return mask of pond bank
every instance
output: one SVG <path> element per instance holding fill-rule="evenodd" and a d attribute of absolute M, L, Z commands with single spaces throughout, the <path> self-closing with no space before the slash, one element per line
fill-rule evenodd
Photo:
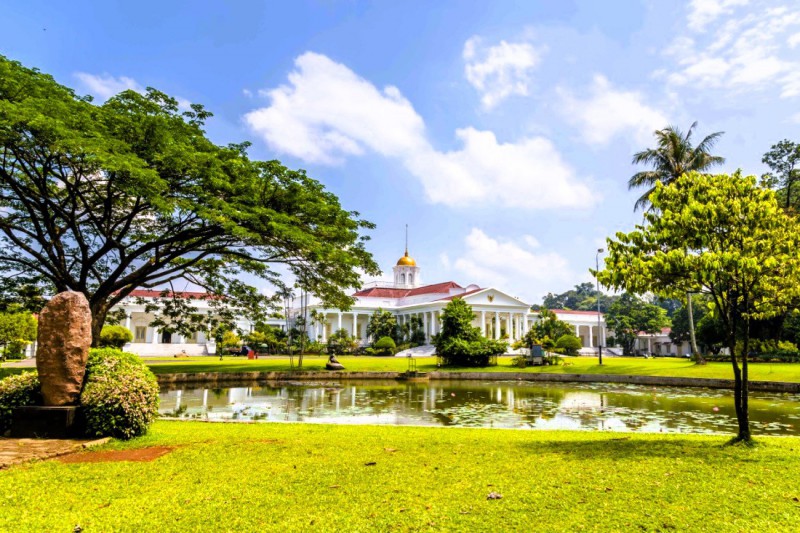
<path fill-rule="evenodd" d="M 498 381 L 513 380 L 539 382 L 619 383 L 645 385 L 683 387 L 700 387 L 718 389 L 733 389 L 734 380 L 724 379 L 695 378 L 615 374 L 567 374 L 508 372 L 444 372 L 438 371 L 419 375 L 429 380 L 465 380 Z M 342 372 L 320 371 L 255 371 L 251 372 L 209 372 L 160 374 L 156 376 L 160 385 L 190 383 L 216 383 L 254 381 L 356 380 L 401 380 L 407 377 L 404 372 Z M 772 381 L 750 381 L 749 386 L 751 391 L 800 393 L 800 383 Z"/>

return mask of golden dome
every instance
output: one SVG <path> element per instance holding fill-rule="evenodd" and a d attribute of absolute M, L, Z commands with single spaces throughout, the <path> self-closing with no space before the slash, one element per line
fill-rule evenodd
<path fill-rule="evenodd" d="M 409 266 L 416 267 L 416 263 L 414 259 L 410 257 L 409 256 L 407 251 L 406 251 L 404 256 L 400 258 L 397 262 L 397 266 Z"/>

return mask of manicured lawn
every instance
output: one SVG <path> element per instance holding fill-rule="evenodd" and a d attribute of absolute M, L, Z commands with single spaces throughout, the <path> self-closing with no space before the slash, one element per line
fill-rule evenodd
<path fill-rule="evenodd" d="M 685 359 L 673 358 L 661 358 L 651 359 L 624 357 L 606 357 L 602 366 L 598 365 L 596 357 L 576 357 L 564 358 L 566 364 L 557 366 L 518 368 L 511 364 L 512 357 L 500 357 L 498 365 L 485 368 L 436 368 L 436 357 L 416 358 L 418 370 L 422 372 L 440 371 L 527 372 L 602 374 L 620 374 L 733 379 L 730 362 L 714 362 L 699 366 Z M 182 359 L 145 359 L 155 374 L 205 372 L 280 371 L 287 371 L 291 369 L 288 356 L 271 356 L 255 360 L 248 360 L 242 357 L 226 357 L 221 361 L 215 356 L 201 356 Z M 357 356 L 341 356 L 340 360 L 348 371 L 403 372 L 409 367 L 406 358 Z M 751 363 L 750 368 L 750 380 L 755 381 L 773 381 L 800 382 L 800 363 Z M 323 371 L 327 356 L 307 356 L 304 360 L 303 371 Z M 32 369 L 1 367 L 0 376 L 27 371 Z"/>
<path fill-rule="evenodd" d="M 699 366 L 688 360 L 675 358 L 662 358 L 652 359 L 621 357 L 606 357 L 602 366 L 598 365 L 596 357 L 573 357 L 564 359 L 566 364 L 557 366 L 519 368 L 512 366 L 510 357 L 501 357 L 497 366 L 483 368 L 437 369 L 435 357 L 416 358 L 418 370 L 424 372 L 447 370 L 493 372 L 533 372 L 603 374 L 622 374 L 733 379 L 730 363 L 717 362 Z M 207 356 L 176 360 L 150 361 L 151 369 L 156 373 L 266 371 L 290 371 L 289 357 L 273 356 L 256 360 L 231 357 L 221 361 L 217 358 Z M 343 356 L 338 358 L 348 371 L 389 371 L 402 372 L 407 369 L 408 362 L 405 358 L 354 356 Z M 800 363 L 752 363 L 750 367 L 750 380 L 800 382 Z M 323 370 L 327 358 L 323 356 L 305 356 L 303 370 Z"/>
<path fill-rule="evenodd" d="M 78 524 L 86 531 L 286 531 L 447 530 L 451 531 L 568 530 L 662 531 L 671 530 L 726 531 L 796 531 L 800 529 L 800 490 L 795 473 L 800 470 L 800 438 L 763 438 L 757 448 L 723 447 L 726 437 L 643 435 L 613 433 L 281 424 L 213 424 L 194 422 L 157 422 L 148 436 L 128 443 L 114 442 L 106 450 L 170 445 L 175 451 L 152 462 L 119 462 L 64 464 L 57 461 L 39 462 L 0 471 L 0 494 L 3 498 L 0 531 L 72 531 Z M 501 500 L 486 500 L 490 491 L 503 495 Z"/>

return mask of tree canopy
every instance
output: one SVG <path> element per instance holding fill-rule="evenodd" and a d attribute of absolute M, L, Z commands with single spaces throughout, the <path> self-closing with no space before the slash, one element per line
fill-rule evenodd
<path fill-rule="evenodd" d="M 375 310 L 369 319 L 367 326 L 367 335 L 373 339 L 373 343 L 384 337 L 391 337 L 395 342 L 399 341 L 398 337 L 397 318 L 390 312 L 380 308 Z"/>
<path fill-rule="evenodd" d="M 770 166 L 770 171 L 762 177 L 763 183 L 777 190 L 778 197 L 785 210 L 794 207 L 798 202 L 793 193 L 793 187 L 800 178 L 800 143 L 795 143 L 786 139 L 771 146 L 770 150 L 763 155 L 762 162 Z"/>
<path fill-rule="evenodd" d="M 445 306 L 441 313 L 441 329 L 434 339 L 437 353 L 443 360 L 445 365 L 472 366 L 489 366 L 491 357 L 505 353 L 508 346 L 506 342 L 489 339 L 482 336 L 480 328 L 472 325 L 474 314 L 472 307 L 461 298 L 455 298 Z"/>
<path fill-rule="evenodd" d="M 0 276 L 35 280 L 50 292 L 72 290 L 85 293 L 93 313 L 93 334 L 97 338 L 109 309 L 136 288 L 161 288 L 190 283 L 227 298 L 225 303 L 259 310 L 271 302 L 249 280 L 260 279 L 279 287 L 285 283 L 275 265 L 283 265 L 306 289 L 330 305 L 347 309 L 352 301 L 343 290 L 359 286 L 360 271 L 375 276 L 380 270 L 366 249 L 363 231 L 374 227 L 354 212 L 343 209 L 336 196 L 301 170 L 291 170 L 277 161 L 256 161 L 247 156 L 248 143 L 219 146 L 209 141 L 202 127 L 211 114 L 198 104 L 181 113 L 175 99 L 150 87 L 145 94 L 125 90 L 99 106 L 54 81 L 50 76 L 0 56 Z"/>
<path fill-rule="evenodd" d="M 632 294 L 626 292 L 612 304 L 610 310 L 605 316 L 608 328 L 614 332 L 616 342 L 623 347 L 623 353 L 628 356 L 633 354 L 635 341 L 639 332 L 650 334 L 660 333 L 663 328 L 670 325 L 666 310 L 659 306 L 646 302 Z"/>
<path fill-rule="evenodd" d="M 647 188 L 635 205 L 635 209 L 644 208 L 650 205 L 649 195 L 655 190 L 656 183 L 670 184 L 686 173 L 694 171 L 700 172 L 708 170 L 710 167 L 724 163 L 725 158 L 710 154 L 711 149 L 724 132 L 716 132 L 707 136 L 694 147 L 691 139 L 698 122 L 694 122 L 685 134 L 675 126 L 669 126 L 661 130 L 654 132 L 656 139 L 656 147 L 643 150 L 634 154 L 632 161 L 635 165 L 642 164 L 649 165 L 651 169 L 638 172 L 629 179 L 628 185 L 629 189 L 640 188 Z"/>
<path fill-rule="evenodd" d="M 549 293 L 544 297 L 542 307 L 549 309 L 588 310 L 594 311 L 598 308 L 598 297 L 600 300 L 600 311 L 606 313 L 617 296 L 607 295 L 598 292 L 592 282 L 585 282 L 577 285 L 572 289 L 560 294 Z"/>
<path fill-rule="evenodd" d="M 26 344 L 32 343 L 36 340 L 37 332 L 37 320 L 30 312 L 17 310 L 9 312 L 0 312 L 0 345 L 2 345 L 2 354 L 0 358 L 5 359 L 9 356 L 9 346 L 17 345 L 19 351 Z"/>
<path fill-rule="evenodd" d="M 668 297 L 677 297 L 689 291 L 707 294 L 711 301 L 711 311 L 723 324 L 735 381 L 734 400 L 739 428 L 737 439 L 747 441 L 751 438 L 748 410 L 748 375 L 747 358 L 751 322 L 774 317 L 784 311 L 800 294 L 800 224 L 780 208 L 774 192 L 757 186 L 755 176 L 744 177 L 740 174 L 712 176 L 691 172 L 667 186 L 659 182 L 650 198 L 655 209 L 644 214 L 644 223 L 628 234 L 618 233 L 615 239 L 608 239 L 609 254 L 605 261 L 605 269 L 597 274 L 604 285 L 637 293 L 651 292 Z"/>

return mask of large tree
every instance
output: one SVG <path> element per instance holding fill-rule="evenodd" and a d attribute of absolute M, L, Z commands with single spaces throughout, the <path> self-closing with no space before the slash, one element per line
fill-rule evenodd
<path fill-rule="evenodd" d="M 366 330 L 367 336 L 373 338 L 373 343 L 384 337 L 390 337 L 397 342 L 401 342 L 398 336 L 397 318 L 390 312 L 379 308 L 370 316 Z"/>
<path fill-rule="evenodd" d="M 35 341 L 37 333 L 37 322 L 35 317 L 29 312 L 22 310 L 17 310 L 9 312 L 0 312 L 0 344 L 2 347 L 2 352 L 0 355 L 0 360 L 4 360 L 8 357 L 9 347 L 15 345 L 20 348 Z"/>
<path fill-rule="evenodd" d="M 475 315 L 471 306 L 460 298 L 455 298 L 444 307 L 441 313 L 441 330 L 434 338 L 437 355 L 442 358 L 445 365 L 458 366 L 473 366 L 484 367 L 489 365 L 492 357 L 504 354 L 508 347 L 507 342 L 484 338 L 479 327 L 472 325 Z"/>
<path fill-rule="evenodd" d="M 584 282 L 561 294 L 549 293 L 544 297 L 542 306 L 539 308 L 556 309 L 585 310 L 597 310 L 598 304 L 598 297 L 600 300 L 600 311 L 604 313 L 607 312 L 610 306 L 617 297 L 603 294 L 598 292 L 592 282 Z"/>
<path fill-rule="evenodd" d="M 654 209 L 645 213 L 644 223 L 628 234 L 618 233 L 615 239 L 608 239 L 609 254 L 605 262 L 606 269 L 597 274 L 604 285 L 639 293 L 651 291 L 664 297 L 677 297 L 690 291 L 707 294 L 713 305 L 712 313 L 723 323 L 734 376 L 734 401 L 738 424 L 737 441 L 751 441 L 748 408 L 748 357 L 751 322 L 780 315 L 800 292 L 800 224 L 780 208 L 774 192 L 757 186 L 755 177 L 743 177 L 739 174 L 711 176 L 692 172 L 666 186 L 659 183 L 650 198 Z"/>
<path fill-rule="evenodd" d="M 685 134 L 676 127 L 670 126 L 655 132 L 656 147 L 643 150 L 634 154 L 632 161 L 634 165 L 645 164 L 651 169 L 638 172 L 629 179 L 628 188 L 647 188 L 635 204 L 634 210 L 650 206 L 649 196 L 654 190 L 657 183 L 670 184 L 688 172 L 704 172 L 714 166 L 724 163 L 725 158 L 709 153 L 714 145 L 724 132 L 716 132 L 707 136 L 694 147 L 692 137 L 697 122 L 695 121 Z M 687 293 L 686 297 L 689 314 L 690 338 L 692 351 L 699 363 L 704 363 L 697 347 L 693 318 L 691 293 Z"/>
<path fill-rule="evenodd" d="M 126 90 L 99 106 L 59 84 L 49 76 L 0 56 L 0 275 L 41 279 L 51 291 L 75 290 L 87 295 L 93 315 L 93 333 L 96 340 L 110 308 L 138 287 L 159 288 L 192 283 L 216 295 L 225 295 L 224 303 L 254 310 L 270 302 L 254 285 L 260 279 L 282 287 L 281 270 L 290 272 L 306 289 L 334 307 L 346 308 L 353 302 L 343 291 L 359 285 L 359 270 L 374 275 L 380 271 L 364 245 L 363 230 L 373 227 L 356 213 L 342 209 L 337 197 L 300 170 L 290 170 L 277 161 L 254 161 L 247 156 L 247 143 L 219 147 L 208 139 L 202 126 L 210 114 L 199 105 L 192 105 L 190 111 L 180 112 L 176 100 L 152 88 L 145 95 Z"/>
<path fill-rule="evenodd" d="M 765 184 L 777 190 L 779 198 L 785 209 L 792 207 L 797 203 L 793 196 L 793 187 L 800 178 L 800 143 L 795 143 L 786 139 L 771 146 L 770 151 L 763 155 L 762 162 L 770 167 L 771 172 L 765 174 L 762 178 Z"/>
<path fill-rule="evenodd" d="M 614 302 L 605 317 L 608 328 L 614 332 L 616 342 L 623 347 L 623 354 L 628 355 L 633 355 L 637 335 L 641 332 L 649 334 L 661 333 L 661 329 L 670 325 L 666 310 L 659 306 L 649 303 L 634 295 L 626 292 Z"/>

